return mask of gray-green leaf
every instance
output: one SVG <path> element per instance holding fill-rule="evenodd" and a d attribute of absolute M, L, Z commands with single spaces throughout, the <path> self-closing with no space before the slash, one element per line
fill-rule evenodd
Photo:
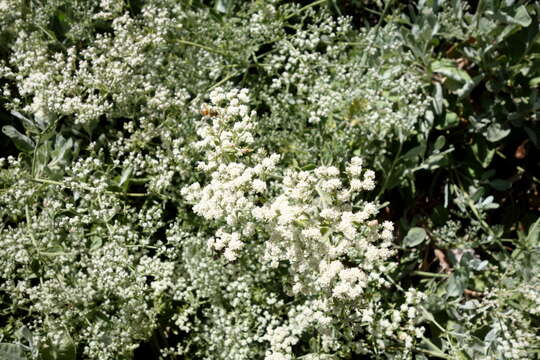
<path fill-rule="evenodd" d="M 3 133 L 10 138 L 18 149 L 25 152 L 30 152 L 34 150 L 35 145 L 33 141 L 28 137 L 20 132 L 11 125 L 7 125 L 2 128 Z"/>
<path fill-rule="evenodd" d="M 403 241 L 403 245 L 407 247 L 414 247 L 420 244 L 426 240 L 427 234 L 425 230 L 423 228 L 419 227 L 412 227 L 408 232 L 406 236 Z"/>
<path fill-rule="evenodd" d="M 496 142 L 503 139 L 504 138 L 509 134 L 511 130 L 502 126 L 500 123 L 495 122 L 489 125 L 485 133 L 486 139 L 491 142 Z"/>
<path fill-rule="evenodd" d="M 500 179 L 495 179 L 489 182 L 490 186 L 499 191 L 504 191 L 510 189 L 512 186 L 512 182 L 506 180 Z"/>
<path fill-rule="evenodd" d="M 7 360 L 27 360 L 27 359 L 21 346 L 16 344 L 6 343 L 0 343 L 0 359 Z"/>
<path fill-rule="evenodd" d="M 118 185 L 121 186 L 126 182 L 131 175 L 132 171 L 133 171 L 133 167 L 129 166 L 123 170 Z"/>
<path fill-rule="evenodd" d="M 431 66 L 431 70 L 434 72 L 439 73 L 457 81 L 467 83 L 472 83 L 473 81 L 467 72 L 463 70 L 458 68 L 455 62 L 449 59 L 443 59 L 441 60 L 432 62 Z"/>
<path fill-rule="evenodd" d="M 449 277 L 447 285 L 447 295 L 450 297 L 457 297 L 462 295 L 465 289 L 466 284 L 466 278 L 460 274 L 458 273 L 454 273 Z"/>

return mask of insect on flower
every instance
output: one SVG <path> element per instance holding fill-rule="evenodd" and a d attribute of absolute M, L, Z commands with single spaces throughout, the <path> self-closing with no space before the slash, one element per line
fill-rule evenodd
<path fill-rule="evenodd" d="M 204 116 L 208 116 L 211 117 L 219 115 L 218 114 L 218 112 L 214 109 L 211 108 L 204 104 L 200 111 L 200 114 Z"/>

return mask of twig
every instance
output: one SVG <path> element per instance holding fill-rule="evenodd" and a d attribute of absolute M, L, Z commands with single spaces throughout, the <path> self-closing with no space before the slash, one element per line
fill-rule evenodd
<path fill-rule="evenodd" d="M 443 251 L 439 249 L 434 249 L 434 254 L 438 260 L 442 269 L 445 273 L 450 273 L 452 270 L 451 266 L 450 266 L 446 260 L 446 257 Z"/>
<path fill-rule="evenodd" d="M 447 278 L 450 276 L 447 274 L 436 273 L 421 271 L 414 271 L 412 274 L 414 275 L 427 277 L 440 278 Z"/>
<path fill-rule="evenodd" d="M 484 295 L 483 293 L 476 291 L 468 289 L 465 289 L 464 292 L 464 294 L 472 297 L 483 297 Z"/>

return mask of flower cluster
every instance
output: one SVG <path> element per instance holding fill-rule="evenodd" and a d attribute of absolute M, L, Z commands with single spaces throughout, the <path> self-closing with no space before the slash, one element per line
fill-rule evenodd
<path fill-rule="evenodd" d="M 158 205 L 139 212 L 123 203 L 117 196 L 106 191 L 107 182 L 100 174 L 103 163 L 98 156 L 76 162 L 61 182 L 51 184 L 35 182 L 24 168 L 23 163 L 12 158 L 7 159 L 9 168 L 2 171 L 2 183 L 11 182 L 11 190 L 0 192 L 0 217 L 5 225 L 18 221 L 18 226 L 7 225 L 0 230 L 1 292 L 10 294 L 9 301 L 10 306 L 27 309 L 33 316 L 23 324 L 30 330 L 36 347 L 54 349 L 84 343 L 79 349 L 85 357 L 97 359 L 112 359 L 130 355 L 142 339 L 148 338 L 157 324 L 157 310 L 154 306 L 169 288 L 174 268 L 173 264 L 145 254 L 146 236 L 151 236 L 160 225 L 162 216 Z M 129 226 L 120 220 L 124 216 L 141 219 L 138 227 Z M 18 204 L 25 204 L 20 210 Z"/>
<path fill-rule="evenodd" d="M 348 327 L 354 333 L 362 333 L 361 323 L 367 324 L 382 348 L 389 340 L 404 344 L 408 355 L 417 338 L 422 336 L 423 328 L 417 327 L 418 307 L 423 297 L 412 290 L 406 294 L 406 301 L 398 310 L 382 311 L 380 302 L 368 300 L 379 290 L 391 286 L 386 276 L 396 267 L 391 258 L 395 252 L 392 244 L 394 225 L 388 221 L 379 222 L 374 218 L 378 211 L 377 204 L 364 200 L 363 193 L 375 189 L 375 172 L 365 168 L 361 158 L 354 157 L 341 170 L 334 166 L 319 166 L 312 170 L 283 169 L 279 162 L 280 156 L 276 154 L 268 156 L 256 147 L 258 140 L 254 135 L 256 114 L 248 110 L 249 99 L 247 90 L 224 90 L 217 87 L 210 96 L 210 104 L 204 105 L 199 135 L 203 139 L 193 144 L 194 148 L 203 153 L 203 160 L 196 166 L 208 174 L 206 183 L 194 183 L 182 189 L 183 197 L 193 205 L 193 212 L 216 224 L 215 233 L 205 241 L 209 249 L 222 252 L 226 261 L 236 261 L 255 248 L 260 249 L 256 256 L 265 271 L 278 270 L 285 264 L 289 274 L 283 285 L 290 295 L 296 298 L 312 298 L 288 312 L 288 321 L 271 321 L 263 338 L 271 344 L 266 354 L 266 359 L 291 359 L 293 348 L 304 334 L 313 331 L 320 334 L 325 351 L 336 351 L 340 345 L 339 337 L 330 334 L 345 325 L 336 316 L 336 312 L 345 311 L 356 324 Z"/>
<path fill-rule="evenodd" d="M 354 155 L 360 155 L 372 166 L 394 140 L 405 141 L 419 126 L 428 107 L 428 100 L 424 93 L 421 75 L 404 69 L 405 64 L 411 61 L 410 53 L 404 50 L 403 40 L 392 26 L 369 31 L 364 29 L 360 34 L 353 32 L 349 19 L 343 18 L 336 19 L 319 14 L 309 14 L 318 19 L 313 23 L 308 22 L 291 38 L 285 38 L 276 43 L 276 50 L 264 58 L 263 65 L 269 80 L 259 91 L 270 112 L 262 115 L 264 132 L 271 132 L 278 128 L 290 129 L 291 135 L 284 137 L 274 137 L 268 147 L 287 149 L 296 153 L 295 159 L 300 159 L 306 164 L 320 162 L 316 156 L 332 154 L 334 158 L 351 157 L 349 151 L 338 147 L 324 148 L 325 143 L 359 144 Z M 369 59 L 377 59 L 376 66 L 372 66 Z M 262 87 L 256 82 L 254 88 Z M 322 147 L 321 151 L 312 152 Z"/>
<path fill-rule="evenodd" d="M 372 218 L 379 210 L 374 203 L 361 200 L 359 195 L 374 188 L 374 171 L 363 170 L 361 158 L 353 158 L 346 168 L 347 176 L 344 180 L 340 170 L 333 166 L 322 166 L 310 171 L 285 170 L 281 179 L 275 179 L 276 163 L 280 157 L 275 154 L 261 159 L 259 154 L 251 154 L 244 151 L 246 145 L 254 142 L 251 131 L 255 113 L 249 113 L 247 92 L 234 90 L 226 93 L 220 89 L 215 89 L 210 96 L 212 104 L 205 108 L 210 115 L 211 125 L 201 126 L 199 134 L 203 139 L 193 145 L 198 149 L 204 149 L 207 161 L 199 164 L 199 168 L 209 173 L 209 183 L 202 186 L 197 182 L 182 190 L 187 200 L 194 203 L 193 211 L 207 219 L 224 223 L 208 241 L 209 246 L 217 250 L 224 250 L 225 257 L 231 261 L 236 259 L 244 245 L 243 240 L 252 238 L 256 228 L 259 237 L 266 233 L 262 261 L 275 268 L 282 261 L 288 262 L 294 275 L 292 290 L 293 294 L 319 292 L 322 288 L 337 298 L 357 299 L 369 285 L 381 286 L 388 284 L 381 275 L 389 270 L 388 260 L 393 254 L 391 247 L 393 225 L 389 222 L 379 223 Z M 351 262 L 357 266 L 344 266 L 343 261 Z M 268 188 L 274 189 L 273 193 L 267 193 Z"/>

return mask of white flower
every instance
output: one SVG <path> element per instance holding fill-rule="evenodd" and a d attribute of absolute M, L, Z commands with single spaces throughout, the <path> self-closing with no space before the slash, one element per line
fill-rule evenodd
<path fill-rule="evenodd" d="M 358 179 L 355 178 L 350 181 L 350 187 L 352 191 L 356 191 L 363 190 L 364 188 L 364 182 Z"/>
<path fill-rule="evenodd" d="M 244 88 L 243 90 L 242 88 L 238 94 L 238 99 L 242 102 L 246 104 L 249 103 L 249 90 Z"/>
<path fill-rule="evenodd" d="M 332 279 L 336 277 L 340 271 L 344 268 L 343 264 L 338 260 L 335 260 L 330 263 L 325 262 L 327 261 L 322 261 L 319 266 L 321 274 L 319 280 L 320 283 L 324 286 L 328 286 L 332 280 Z"/>
<path fill-rule="evenodd" d="M 302 230 L 302 235 L 309 239 L 311 239 L 316 240 L 320 238 L 321 234 L 320 229 L 315 227 L 311 227 L 313 228 L 310 228 Z"/>
<path fill-rule="evenodd" d="M 339 189 L 342 185 L 341 180 L 340 180 L 336 178 L 332 178 L 334 179 L 329 179 L 322 182 L 321 184 L 321 188 L 325 191 L 327 192 L 331 192 Z"/>
<path fill-rule="evenodd" d="M 256 192 L 260 193 L 264 193 L 266 190 L 267 186 L 265 182 L 259 179 L 255 179 L 252 183 L 252 187 Z"/>
<path fill-rule="evenodd" d="M 340 215 L 339 211 L 333 208 L 326 208 L 322 210 L 321 209 L 320 215 L 323 219 L 330 220 L 336 220 Z"/>

